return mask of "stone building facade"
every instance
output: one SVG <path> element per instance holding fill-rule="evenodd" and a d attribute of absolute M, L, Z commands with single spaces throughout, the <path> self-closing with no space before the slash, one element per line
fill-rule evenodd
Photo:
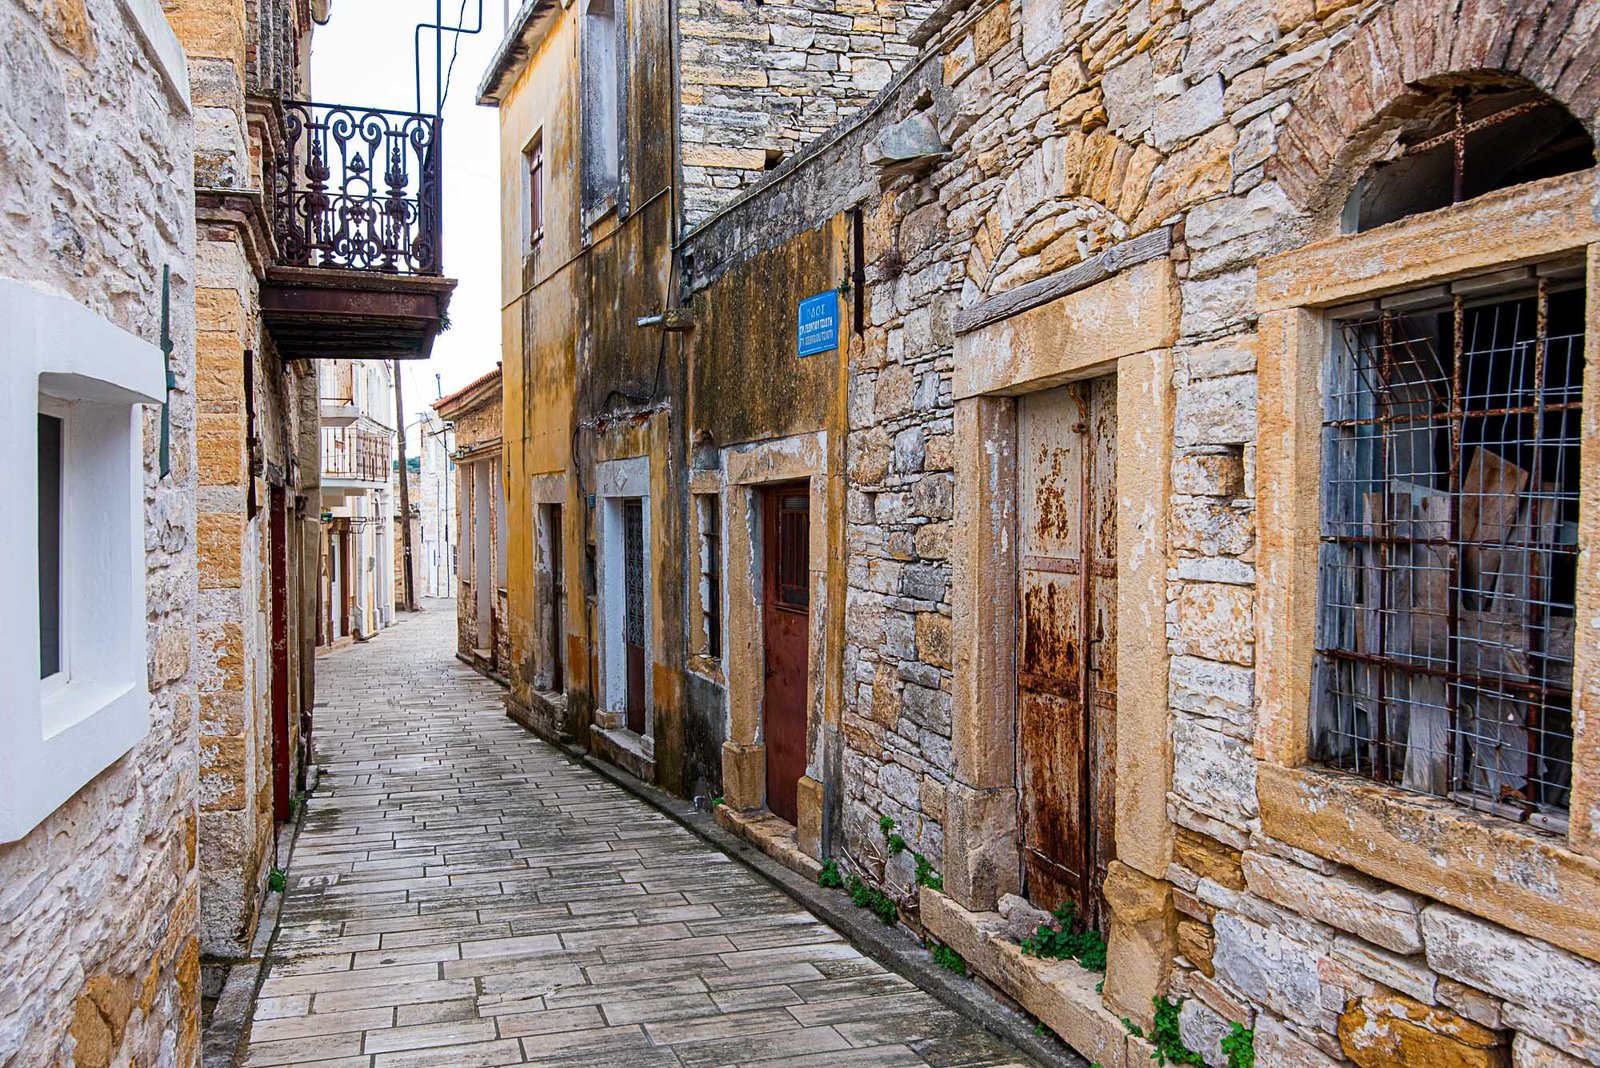
<path fill-rule="evenodd" d="M 205 955 L 222 960 L 244 956 L 252 940 L 276 852 L 275 827 L 286 818 L 303 762 L 302 731 L 313 704 L 319 457 L 317 364 L 284 359 L 262 317 L 262 285 L 277 256 L 273 222 L 268 215 L 275 157 L 284 137 L 282 99 L 307 97 L 312 9 L 307 3 L 256 4 L 238 0 L 181 0 L 166 9 L 193 70 L 197 111 L 196 154 L 199 506 L 197 519 L 201 551 L 200 667 L 202 938 Z"/>
<path fill-rule="evenodd" d="M 498 368 L 432 405 L 440 420 L 449 427 L 455 448 L 450 457 L 455 479 L 453 525 L 456 531 L 458 639 L 458 657 L 489 677 L 505 681 L 511 664 L 511 633 L 507 625 L 508 535 L 502 440 L 502 374 Z"/>
<path fill-rule="evenodd" d="M 839 0 L 804 5 L 729 5 L 711 0 L 693 0 L 678 6 L 678 115 L 685 224 L 698 223 L 802 147 L 852 117 L 916 51 L 904 37 L 933 10 L 934 4 L 898 1 L 861 3 Z"/>
<path fill-rule="evenodd" d="M 186 59 L 158 3 L 82 1 L 0 4 L 0 360 L 6 379 L 7 518 L 0 534 L 8 558 L 6 660 L 0 675 L 5 724 L 0 759 L 0 1062 L 18 1065 L 198 1064 L 200 1000 L 197 841 L 197 600 L 193 160 L 195 132 Z M 37 537 L 46 481 L 33 481 L 45 413 L 64 423 L 57 563 L 66 581 L 83 583 L 78 596 L 63 588 L 58 673 L 41 683 L 44 540 Z M 41 691 L 50 682 L 49 701 L 76 703 L 82 729 L 41 730 Z M 98 674 L 123 688 L 120 700 L 96 711 L 73 692 Z M 76 531 L 104 535 L 104 558 L 80 552 Z M 100 494 L 84 495 L 72 483 L 105 475 Z M 161 342 L 170 336 L 172 388 L 166 389 Z M 126 655 L 128 676 L 114 679 L 104 673 Z M 126 497 L 128 527 L 118 528 L 119 495 Z M 95 348 L 60 352 L 63 337 Z M 102 430 L 98 453 L 81 434 Z M 166 466 L 161 451 L 163 415 L 169 432 Z M 136 697 L 132 723 L 117 709 Z"/>
<path fill-rule="evenodd" d="M 802 145 L 864 106 L 912 51 L 905 39 L 928 6 L 893 0 L 807 4 L 559 4 L 537 0 L 522 5 L 480 88 L 480 103 L 500 108 L 503 187 L 504 397 L 510 699 L 515 716 L 551 736 L 571 739 L 667 789 L 709 798 L 720 792 L 731 683 L 723 666 L 721 610 L 706 611 L 714 568 L 684 569 L 723 529 L 716 492 L 687 491 L 691 477 L 719 485 L 724 456 L 746 447 L 744 500 L 757 498 L 772 463 L 789 456 L 791 483 L 818 475 L 815 530 L 832 532 L 832 551 L 816 558 L 842 561 L 843 408 L 836 367 L 816 359 L 796 381 L 775 350 L 728 362 L 714 379 L 689 380 L 678 299 L 682 265 L 672 250 L 677 236 L 784 163 Z M 819 709 L 840 694 L 808 682 L 803 640 L 790 654 L 794 702 Z M 818 234 L 803 276 L 826 289 L 838 258 L 838 241 Z M 763 394 L 752 418 L 728 388 L 743 380 Z M 809 618 L 836 631 L 843 625 L 841 597 Z M 693 404 L 700 413 L 692 430 L 677 420 Z M 744 285 L 741 298 L 761 302 L 760 286 Z M 842 650 L 842 634 L 816 647 Z"/>
<path fill-rule="evenodd" d="M 404 599 L 395 593 L 400 572 L 393 550 L 400 532 L 395 518 L 399 500 L 396 464 L 394 366 L 383 360 L 335 359 L 324 362 L 321 371 L 320 615 L 318 621 L 318 643 L 325 647 L 372 639 L 394 623 L 395 606 Z"/>
<path fill-rule="evenodd" d="M 1594 2 L 1358 0 L 1354 2 L 949 0 L 904 33 L 913 48 L 880 93 L 730 202 L 672 219 L 681 253 L 665 272 L 650 258 L 595 262 L 576 281 L 508 251 L 507 288 L 672 328 L 640 339 L 585 311 L 599 361 L 543 363 L 550 317 L 509 313 L 507 351 L 531 354 L 507 380 L 507 441 L 548 441 L 545 467 L 510 466 L 514 518 L 520 482 L 548 469 L 567 481 L 559 499 L 604 530 L 594 496 L 650 500 L 649 623 L 692 669 L 709 607 L 731 639 L 773 646 L 764 619 L 791 564 L 752 554 L 769 512 L 750 508 L 747 487 L 808 485 L 814 521 L 838 493 L 840 528 L 812 522 L 805 584 L 812 605 L 799 805 L 774 800 L 772 692 L 736 686 L 724 651 L 719 697 L 696 705 L 694 674 L 656 670 L 651 709 L 723 744 L 720 776 L 706 776 L 683 737 L 657 727 L 632 766 L 676 790 L 721 792 L 720 818 L 803 870 L 827 858 L 889 890 L 912 921 L 1102 1066 L 1144 1063 L 1159 1006 L 1175 1006 L 1183 1043 L 1216 1066 L 1243 1040 L 1271 1066 L 1600 1063 L 1597 808 L 1595 613 L 1594 373 L 1579 356 L 1597 334 Z M 485 90 L 502 108 L 508 175 L 538 124 L 518 102 L 571 79 L 582 27 L 558 21 L 527 63 Z M 1106 941 L 1106 973 L 1023 954 L 1018 938 L 1064 901 Z M 566 610 L 591 620 L 606 579 L 574 553 L 602 537 L 568 537 Z M 595 647 L 571 639 L 568 701 L 597 711 Z M 832 290 L 834 347 L 805 354 L 800 307 Z M 576 167 L 573 146 L 546 142 L 545 166 Z M 805 389 L 831 367 L 840 407 Z M 594 431 L 596 467 L 561 451 Z M 686 393 L 646 394 L 661 363 Z M 703 523 L 689 502 L 714 497 L 720 519 Z M 513 557 L 532 550 L 513 518 Z M 808 460 L 799 434 L 829 441 Z M 524 603 L 512 588 L 514 650 Z"/>
<path fill-rule="evenodd" d="M 458 534 L 456 511 L 456 477 L 453 432 L 431 408 L 423 413 L 419 430 L 420 462 L 418 497 L 420 511 L 417 573 L 419 596 L 446 599 L 456 596 L 456 545 Z"/>

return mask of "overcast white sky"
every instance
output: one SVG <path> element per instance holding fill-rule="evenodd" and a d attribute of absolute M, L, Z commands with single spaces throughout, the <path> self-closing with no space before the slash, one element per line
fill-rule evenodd
<path fill-rule="evenodd" d="M 402 363 L 408 425 L 439 393 L 434 376 L 439 375 L 446 394 L 492 369 L 500 359 L 498 125 L 496 110 L 475 105 L 476 89 L 504 30 L 504 0 L 483 0 L 484 32 L 475 36 L 462 36 L 444 112 L 444 179 L 445 273 L 459 280 L 450 309 L 452 328 L 438 337 L 431 360 Z M 412 45 L 416 24 L 434 21 L 435 0 L 334 0 L 331 21 L 314 33 L 312 86 L 315 102 L 372 106 L 411 112 L 417 106 Z M 434 62 L 432 32 L 423 36 L 423 110 L 432 110 Z M 444 22 L 456 22 L 462 0 L 444 0 Z M 475 22 L 477 0 L 467 0 L 466 25 Z M 445 58 L 448 65 L 453 35 L 445 35 Z"/>

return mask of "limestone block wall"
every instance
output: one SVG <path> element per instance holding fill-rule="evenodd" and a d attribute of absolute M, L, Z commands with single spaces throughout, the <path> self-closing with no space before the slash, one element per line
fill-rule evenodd
<path fill-rule="evenodd" d="M 844 789 L 846 843 L 863 854 L 887 814 L 916 850 L 935 856 L 950 827 L 952 385 L 955 314 L 1163 226 L 1172 226 L 1178 306 L 1171 360 L 1170 493 L 1160 501 L 1169 531 L 1165 611 L 1171 777 L 1164 814 L 1118 833 L 1153 842 L 1160 864 L 1141 859 L 1140 885 L 1171 888 L 1171 944 L 1146 943 L 1122 959 L 1141 975 L 1142 996 L 1108 982 L 1109 1020 L 1148 1013 L 1152 988 L 1183 1002 L 1183 1036 L 1215 1066 L 1225 1063 L 1217 1042 L 1233 1021 L 1255 1028 L 1259 1064 L 1600 1064 L 1600 967 L 1586 933 L 1562 934 L 1528 920 L 1515 932 L 1487 886 L 1472 908 L 1444 904 L 1409 860 L 1365 875 L 1266 834 L 1261 798 L 1276 797 L 1282 823 L 1309 818 L 1281 794 L 1264 793 L 1257 735 L 1258 376 L 1257 260 L 1324 234 L 1307 190 L 1353 185 L 1360 172 L 1340 173 L 1339 128 L 1285 129 L 1320 71 L 1336 70 L 1339 84 L 1316 86 L 1316 101 L 1400 90 L 1406 75 L 1487 67 L 1516 71 L 1560 98 L 1593 128 L 1594 63 L 1563 50 L 1561 27 L 1587 26 L 1600 12 L 1592 2 L 1541 5 L 1539 36 L 1516 35 L 1524 7 L 1508 0 L 1300 3 L 1289 0 L 1130 0 L 1102 3 L 1001 0 L 967 5 L 932 46 L 953 100 L 941 121 L 953 159 L 924 180 L 893 183 L 866 210 L 870 326 L 852 361 Z M 1541 893 L 1553 915 L 1567 915 L 1593 864 L 1553 843 L 1563 875 Z M 1463 831 L 1434 863 L 1466 864 L 1473 851 Z M 1390 818 L 1401 836 L 1435 818 L 1419 808 Z M 1539 967 L 1561 975 L 1572 996 L 1530 978 Z M 977 833 L 1001 839 L 1015 832 L 992 814 Z M 1317 823 L 1326 830 L 1358 817 L 1343 812 Z"/>
<path fill-rule="evenodd" d="M 0 273 L 72 298 L 153 344 L 160 339 L 162 271 L 170 266 L 176 390 L 171 395 L 172 469 L 166 480 L 158 476 L 158 413 L 147 409 L 144 428 L 147 591 L 151 728 L 143 740 L 20 841 L 0 846 L 0 1063 L 197 1065 L 199 1038 L 196 838 L 195 365 L 192 159 L 194 139 L 181 61 L 163 73 L 151 35 L 166 35 L 159 5 L 98 0 L 4 0 L 0 16 Z"/>
<path fill-rule="evenodd" d="M 893 881 L 909 886 L 916 853 L 942 858 L 946 795 L 952 764 L 951 534 L 954 511 L 953 418 L 950 383 L 953 364 L 949 310 L 958 293 L 946 243 L 945 212 L 931 187 L 885 194 L 875 206 L 867 234 L 869 269 L 868 328 L 851 353 L 847 516 L 848 574 L 843 731 L 844 827 L 846 841 L 860 853 L 881 849 L 880 817 L 888 816 L 910 847 L 890 864 Z"/>
<path fill-rule="evenodd" d="M 805 144 L 856 114 L 916 52 L 906 37 L 936 5 L 925 0 L 825 0 L 819 3 L 776 4 L 750 0 L 687 0 L 679 5 L 680 91 L 680 130 L 684 216 L 688 226 L 700 222 Z"/>
<path fill-rule="evenodd" d="M 272 253 L 268 222 L 255 199 L 236 194 L 263 189 L 263 143 L 271 122 L 253 111 L 247 92 L 260 48 L 276 49 L 302 32 L 292 11 L 275 7 L 269 13 L 281 23 L 263 38 L 241 0 L 184 0 L 171 6 L 170 19 L 191 58 L 196 109 L 195 183 L 198 189 L 198 361 L 200 601 L 199 614 L 201 825 L 203 951 L 212 958 L 243 956 L 252 938 L 271 865 L 273 838 L 270 685 L 270 486 L 281 486 L 297 517 L 316 507 L 316 481 L 320 474 L 316 367 L 285 367 L 261 321 L 259 287 Z M 291 748 L 295 747 L 299 710 L 310 698 L 304 641 L 291 641 Z M 314 633 L 314 621 L 301 617 L 315 574 L 290 565 L 290 635 Z M 289 559 L 299 558 L 295 535 L 290 535 Z"/>

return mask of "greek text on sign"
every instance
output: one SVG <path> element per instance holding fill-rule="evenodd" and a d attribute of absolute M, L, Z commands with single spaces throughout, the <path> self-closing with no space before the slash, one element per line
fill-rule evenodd
<path fill-rule="evenodd" d="M 801 300 L 798 311 L 798 355 L 802 357 L 837 349 L 839 341 L 839 299 L 836 291 L 830 290 L 826 292 Z"/>

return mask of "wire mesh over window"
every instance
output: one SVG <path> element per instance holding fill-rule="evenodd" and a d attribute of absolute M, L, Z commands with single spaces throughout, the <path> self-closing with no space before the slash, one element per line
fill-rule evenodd
<path fill-rule="evenodd" d="M 1313 757 L 1327 764 L 1399 787 L 1560 829 L 1568 809 L 1573 741 L 1572 694 L 1584 312 L 1581 272 L 1530 269 L 1400 298 L 1337 320 L 1332 358 L 1327 369 L 1317 663 L 1313 715 Z"/>

